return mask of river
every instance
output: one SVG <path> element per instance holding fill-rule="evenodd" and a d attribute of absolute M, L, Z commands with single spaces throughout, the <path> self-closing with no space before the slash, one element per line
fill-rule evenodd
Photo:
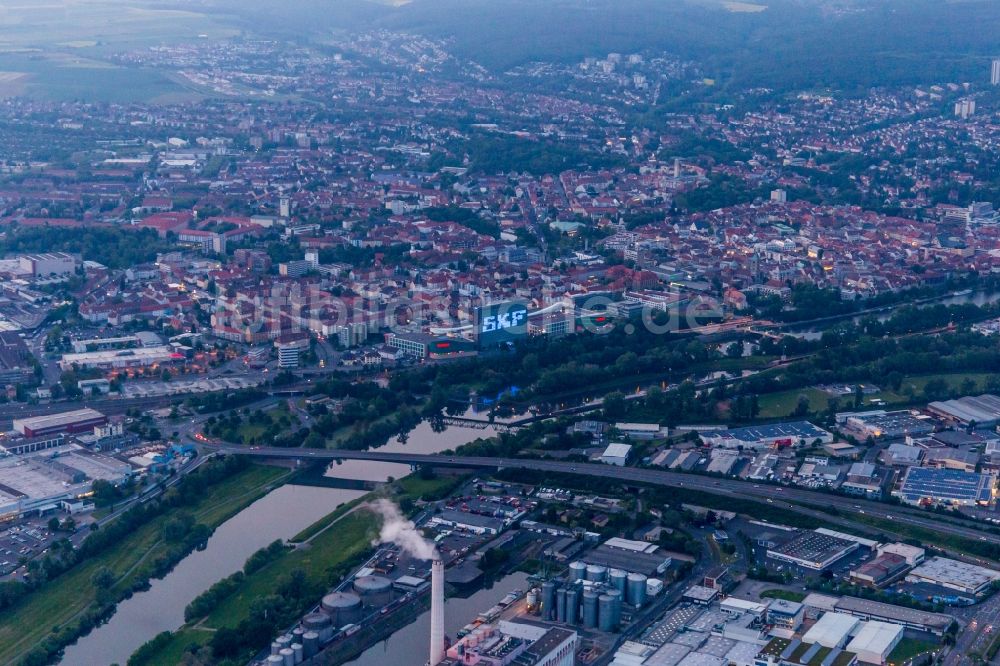
<path fill-rule="evenodd" d="M 1000 301 L 1000 292 L 984 292 L 980 291 L 962 295 L 952 295 L 918 307 L 927 307 L 935 305 L 946 305 L 970 304 L 981 306 Z M 831 322 L 824 327 L 810 326 L 804 327 L 790 326 L 787 330 L 788 334 L 807 340 L 813 341 L 821 339 L 824 330 L 849 322 L 855 324 L 873 315 L 869 314 L 853 316 Z M 875 318 L 879 321 L 886 321 L 894 314 L 895 308 L 874 314 Z"/>
<path fill-rule="evenodd" d="M 374 666 L 418 664 L 426 660 L 430 620 L 429 610 L 422 614 L 413 622 L 393 634 L 389 640 L 381 642 L 371 647 L 354 660 L 346 663 L 352 666 Z M 454 640 L 458 631 L 468 623 L 474 620 L 479 613 L 488 609 L 497 603 L 508 593 L 516 589 L 526 591 L 528 587 L 527 574 L 518 572 L 505 577 L 494 583 L 492 587 L 480 590 L 466 599 L 458 598 L 450 598 L 445 601 L 445 633 Z"/>
<path fill-rule="evenodd" d="M 92 666 L 116 663 L 124 665 L 137 648 L 163 631 L 174 630 L 182 626 L 184 608 L 199 594 L 216 582 L 240 569 L 252 553 L 277 539 L 288 539 L 343 504 L 365 494 L 359 491 L 284 485 L 269 493 L 220 526 L 210 539 L 205 550 L 193 552 L 162 580 L 152 581 L 150 589 L 136 594 L 121 603 L 112 619 L 66 649 L 61 664 L 68 666 Z M 435 433 L 428 422 L 422 422 L 411 431 L 405 444 L 392 439 L 380 450 L 422 453 L 435 453 L 460 446 L 481 437 L 491 437 L 497 432 L 492 426 L 482 429 L 451 427 L 440 433 Z M 332 465 L 327 476 L 383 482 L 390 476 L 400 478 L 411 472 L 407 465 L 350 461 L 340 465 Z"/>
<path fill-rule="evenodd" d="M 497 434 L 496 428 L 490 425 L 482 429 L 451 426 L 439 433 L 434 432 L 429 422 L 423 421 L 410 432 L 406 442 L 402 443 L 393 438 L 377 450 L 383 452 L 422 454 L 434 454 L 450 449 L 454 449 L 480 438 L 490 438 Z M 376 463 L 365 461 L 345 461 L 339 464 L 333 463 L 327 472 L 327 476 L 346 479 L 358 479 L 368 481 L 385 481 L 388 477 L 399 478 L 410 474 L 410 467 L 404 464 Z M 470 411 L 463 415 L 466 418 L 478 418 Z"/>

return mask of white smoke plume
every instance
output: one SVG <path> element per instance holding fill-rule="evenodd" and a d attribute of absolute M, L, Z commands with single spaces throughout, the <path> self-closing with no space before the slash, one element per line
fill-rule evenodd
<path fill-rule="evenodd" d="M 403 516 L 395 503 L 385 499 L 381 499 L 368 504 L 368 508 L 382 517 L 383 521 L 378 539 L 373 541 L 371 545 L 376 546 L 380 543 L 394 543 L 415 558 L 422 560 L 432 560 L 441 558 L 434 545 L 423 537 L 417 529 L 414 523 Z"/>

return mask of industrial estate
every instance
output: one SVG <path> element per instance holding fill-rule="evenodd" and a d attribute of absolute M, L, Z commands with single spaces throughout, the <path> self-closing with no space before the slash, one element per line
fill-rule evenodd
<path fill-rule="evenodd" d="M 59 0 L 0 7 L 0 665 L 33 666 L 979 666 L 1000 661 L 1000 69 L 997 2 L 878 0 L 451 2 L 440 0 L 267 3 L 260 0 Z"/>

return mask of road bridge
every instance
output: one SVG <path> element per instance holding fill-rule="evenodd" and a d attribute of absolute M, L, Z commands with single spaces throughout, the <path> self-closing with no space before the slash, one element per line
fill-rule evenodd
<path fill-rule="evenodd" d="M 416 467 L 422 466 L 493 469 L 522 469 L 543 472 L 612 478 L 622 482 L 682 488 L 731 498 L 735 501 L 745 498 L 770 504 L 816 518 L 822 524 L 840 525 L 872 533 L 881 532 L 899 539 L 912 538 L 912 535 L 874 527 L 864 522 L 867 517 L 931 531 L 941 535 L 964 538 L 1000 546 L 1000 536 L 982 530 L 974 521 L 946 517 L 910 507 L 841 496 L 834 494 L 732 479 L 715 478 L 691 474 L 632 467 L 618 467 L 601 464 L 532 459 L 434 455 L 371 451 L 351 451 L 339 449 L 317 449 L 220 446 L 204 448 L 208 452 L 264 458 L 325 461 L 356 460 L 405 464 Z M 963 557 L 970 560 L 984 562 L 983 558 Z M 837 509 L 837 514 L 828 513 L 829 508 Z"/>

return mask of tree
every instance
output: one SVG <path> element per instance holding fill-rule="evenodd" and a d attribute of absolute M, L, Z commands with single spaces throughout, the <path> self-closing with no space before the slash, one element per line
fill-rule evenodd
<path fill-rule="evenodd" d="M 50 532 L 54 532 L 58 531 L 60 527 L 60 523 L 58 517 L 53 517 L 48 521 L 47 526 Z"/>
<path fill-rule="evenodd" d="M 116 579 L 114 572 L 109 568 L 105 566 L 100 568 L 92 574 L 90 581 L 93 586 L 99 589 L 109 589 L 114 583 Z"/>
<path fill-rule="evenodd" d="M 605 397 L 603 405 L 604 413 L 607 418 L 619 418 L 625 414 L 626 408 L 625 396 L 620 391 L 615 391 L 610 393 Z"/>
<path fill-rule="evenodd" d="M 810 402 L 808 397 L 804 394 L 800 394 L 798 398 L 797 404 L 791 416 L 799 417 L 803 417 L 809 414 L 810 408 Z"/>
<path fill-rule="evenodd" d="M 934 401 L 947 398 L 949 393 L 949 385 L 944 379 L 938 378 L 933 378 L 926 383 L 923 392 L 925 398 L 929 401 Z"/>

